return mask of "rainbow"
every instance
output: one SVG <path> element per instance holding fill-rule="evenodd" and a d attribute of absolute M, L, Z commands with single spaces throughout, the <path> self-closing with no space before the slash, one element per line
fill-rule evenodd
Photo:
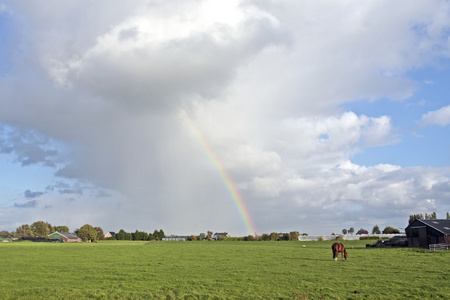
<path fill-rule="evenodd" d="M 245 205 L 244 201 L 231 177 L 220 162 L 220 161 L 211 148 L 201 132 L 195 124 L 191 120 L 185 113 L 184 118 L 189 128 L 190 132 L 194 137 L 219 174 L 231 197 L 235 205 L 244 224 L 249 235 L 253 235 L 256 234 L 255 226 L 253 224 L 252 219 Z"/>

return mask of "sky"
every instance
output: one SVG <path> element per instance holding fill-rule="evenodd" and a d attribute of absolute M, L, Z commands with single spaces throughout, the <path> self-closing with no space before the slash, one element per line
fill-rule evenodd
<path fill-rule="evenodd" d="M 163 229 L 166 234 L 197 234 L 208 231 L 229 232 L 232 236 L 293 231 L 315 235 L 338 233 L 351 227 L 371 231 L 374 226 L 404 229 L 411 214 L 436 212 L 443 219 L 450 207 L 450 2 L 439 0 L 415 1 L 273 1 L 269 0 L 225 1 L 179 0 L 171 1 L 0 1 L 0 229 L 11 231 L 22 225 L 41 220 L 57 225 L 67 225 L 72 232 L 87 223 L 107 231 L 147 231 Z"/>

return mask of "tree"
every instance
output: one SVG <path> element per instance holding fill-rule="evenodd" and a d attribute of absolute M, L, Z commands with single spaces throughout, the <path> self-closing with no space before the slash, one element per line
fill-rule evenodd
<path fill-rule="evenodd" d="M 117 240 L 132 240 L 132 234 L 130 233 L 125 232 L 123 229 L 119 229 L 121 230 L 115 235 L 117 236 L 115 236 Z"/>
<path fill-rule="evenodd" d="M 200 233 L 200 235 L 199 236 L 201 240 L 204 240 L 206 238 L 206 234 L 204 233 Z"/>
<path fill-rule="evenodd" d="M 154 240 L 160 240 L 159 231 L 155 229 L 153 233 L 152 238 Z"/>
<path fill-rule="evenodd" d="M 255 239 L 256 238 L 252 235 L 248 235 L 247 237 L 244 237 L 244 240 L 247 241 L 254 241 Z"/>
<path fill-rule="evenodd" d="M 94 227 L 95 231 L 96 229 L 97 235 L 97 240 L 104 240 L 104 233 L 101 227 Z"/>
<path fill-rule="evenodd" d="M 379 225 L 375 225 L 372 230 L 372 234 L 381 234 L 381 232 L 378 226 Z"/>
<path fill-rule="evenodd" d="M 413 214 L 415 215 L 410 215 L 409 218 L 409 225 L 413 223 L 415 220 L 420 219 L 424 219 L 423 215 L 421 214 Z"/>
<path fill-rule="evenodd" d="M 349 234 L 353 235 L 354 232 L 354 228 L 352 226 L 348 231 Z"/>
<path fill-rule="evenodd" d="M 270 239 L 270 235 L 265 233 L 261 235 L 261 240 L 264 241 L 269 241 Z"/>
<path fill-rule="evenodd" d="M 425 213 L 425 219 L 436 219 L 436 213 L 434 212 L 430 214 Z"/>
<path fill-rule="evenodd" d="M 289 239 L 289 234 L 287 233 L 279 233 L 279 239 L 277 240 L 284 241 L 288 241 Z"/>
<path fill-rule="evenodd" d="M 358 235 L 367 234 L 370 233 L 366 230 L 362 228 L 355 234 Z"/>
<path fill-rule="evenodd" d="M 190 235 L 192 236 L 188 237 L 188 240 L 192 241 L 196 241 L 197 239 L 198 238 L 194 235 Z"/>
<path fill-rule="evenodd" d="M 96 242 L 98 233 L 91 225 L 87 224 L 84 224 L 77 232 L 78 235 L 83 241 L 88 242 Z"/>
<path fill-rule="evenodd" d="M 211 240 L 213 236 L 213 232 L 211 231 L 207 231 L 207 240 Z"/>
<path fill-rule="evenodd" d="M 31 226 L 31 230 L 33 234 L 33 236 L 38 237 L 42 237 L 46 238 L 51 233 L 52 229 L 52 225 L 43 221 L 35 221 Z"/>
<path fill-rule="evenodd" d="M 343 229 L 342 232 L 343 235 L 347 235 L 348 232 L 347 229 Z"/>
<path fill-rule="evenodd" d="M 69 228 L 66 226 L 53 226 L 53 230 L 51 231 L 56 232 L 56 231 L 59 232 L 69 232 Z"/>
<path fill-rule="evenodd" d="M 280 238 L 278 233 L 274 232 L 273 231 L 270 235 L 270 240 L 273 241 L 279 241 Z"/>
<path fill-rule="evenodd" d="M 292 241 L 298 241 L 299 239 L 300 234 L 299 233 L 298 231 L 291 231 L 289 234 L 289 240 Z"/>
<path fill-rule="evenodd" d="M 136 230 L 133 236 L 133 240 L 139 240 L 143 241 L 148 240 L 149 236 L 149 234 L 147 232 L 141 231 Z"/>
<path fill-rule="evenodd" d="M 390 226 L 386 226 L 383 230 L 383 232 L 381 233 L 386 234 L 398 234 L 399 232 L 399 230 Z"/>
<path fill-rule="evenodd" d="M 153 233 L 150 238 L 152 240 L 160 240 L 165 237 L 165 234 L 163 230 L 161 228 L 159 231 L 155 229 Z"/>
<path fill-rule="evenodd" d="M 448 219 L 450 219 L 450 215 L 449 212 L 447 212 L 446 217 Z"/>
<path fill-rule="evenodd" d="M 413 223 L 415 220 L 420 219 L 437 219 L 437 217 L 436 212 L 433 212 L 429 214 L 427 213 L 424 214 L 426 215 L 420 214 L 414 214 L 409 216 L 409 225 Z M 448 212 L 447 215 L 448 217 Z"/>
<path fill-rule="evenodd" d="M 2 236 L 9 237 L 13 235 L 13 233 L 11 233 L 5 230 L 1 230 L 3 231 L 0 231 L 0 236 Z"/>
<path fill-rule="evenodd" d="M 24 224 L 22 225 L 16 229 L 16 233 L 18 237 L 32 237 L 33 235 L 30 225 L 26 224 Z"/>

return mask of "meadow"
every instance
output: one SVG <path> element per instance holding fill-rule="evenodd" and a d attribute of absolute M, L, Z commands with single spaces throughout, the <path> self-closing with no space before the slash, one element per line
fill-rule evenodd
<path fill-rule="evenodd" d="M 448 299 L 450 295 L 450 251 L 443 250 L 430 253 L 424 249 L 402 248 L 365 248 L 366 241 L 345 241 L 349 256 L 347 261 L 332 261 L 331 242 L 199 242 L 138 242 L 104 241 L 99 243 L 65 244 L 24 242 L 0 243 L 0 299 L 209 299 Z"/>

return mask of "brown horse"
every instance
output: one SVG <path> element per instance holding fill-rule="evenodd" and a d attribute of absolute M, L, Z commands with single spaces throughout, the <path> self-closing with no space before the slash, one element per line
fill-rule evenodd
<path fill-rule="evenodd" d="M 341 253 L 341 258 L 342 260 L 345 256 L 345 260 L 347 260 L 347 253 L 345 248 L 343 244 L 341 243 L 334 243 L 331 248 L 332 248 L 333 254 L 333 258 L 336 262 L 338 259 L 338 254 Z"/>

